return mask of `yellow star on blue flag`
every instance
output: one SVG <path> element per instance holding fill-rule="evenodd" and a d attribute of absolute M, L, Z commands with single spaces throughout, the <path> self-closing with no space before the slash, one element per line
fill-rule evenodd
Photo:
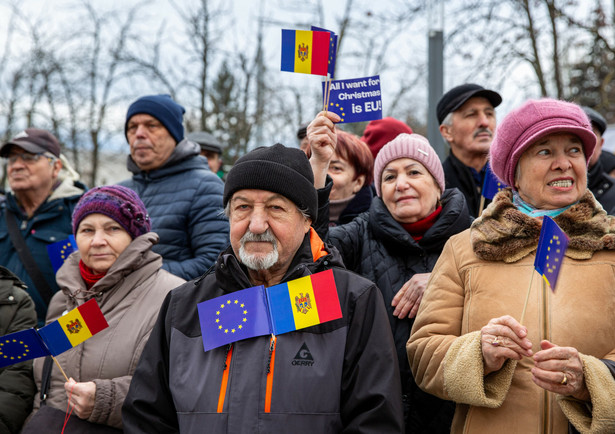
<path fill-rule="evenodd" d="M 70 235 L 68 238 L 49 245 L 47 247 L 49 257 L 53 268 L 55 273 L 56 273 L 71 253 L 77 250 L 77 246 L 76 241 L 73 235 Z"/>
<path fill-rule="evenodd" d="M 563 260 L 569 241 L 567 236 L 554 220 L 546 215 L 543 220 L 534 266 L 535 268 L 549 285 L 554 292 L 556 284 L 563 262 Z"/>
<path fill-rule="evenodd" d="M 51 354 L 34 328 L 21 331 L 0 337 L 0 367 L 8 366 L 17 363 Z"/>

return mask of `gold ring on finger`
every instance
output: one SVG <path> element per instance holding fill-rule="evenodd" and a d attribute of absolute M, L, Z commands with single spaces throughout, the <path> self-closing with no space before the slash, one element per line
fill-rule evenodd
<path fill-rule="evenodd" d="M 566 373 L 563 373 L 563 378 L 561 382 L 559 383 L 564 386 L 568 384 L 568 379 Z"/>

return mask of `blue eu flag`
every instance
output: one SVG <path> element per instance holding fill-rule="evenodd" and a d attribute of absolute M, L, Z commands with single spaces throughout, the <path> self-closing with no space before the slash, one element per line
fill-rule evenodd
<path fill-rule="evenodd" d="M 34 328 L 24 330 L 0 337 L 0 368 L 39 357 L 50 355 L 49 351 L 39 336 Z"/>
<path fill-rule="evenodd" d="M 265 297 L 265 289 L 262 285 L 241 290 L 197 304 L 203 342 L 205 351 L 237 341 L 258 336 L 270 334 L 271 330 L 268 310 Z"/>
<path fill-rule="evenodd" d="M 70 235 L 68 238 L 55 243 L 51 244 L 47 246 L 48 254 L 53 268 L 55 273 L 57 272 L 69 255 L 77 249 L 77 245 L 74 236 Z"/>
<path fill-rule="evenodd" d="M 484 180 L 481 192 L 481 194 L 485 199 L 492 200 L 495 195 L 501 190 L 507 187 L 507 185 L 501 182 L 493 173 L 490 167 L 490 162 L 486 166 Z"/>
<path fill-rule="evenodd" d="M 534 264 L 535 269 L 539 272 L 552 289 L 554 291 L 563 260 L 568 244 L 568 237 L 554 221 L 549 217 L 545 215 L 543 221 L 539 239 L 538 247 Z"/>

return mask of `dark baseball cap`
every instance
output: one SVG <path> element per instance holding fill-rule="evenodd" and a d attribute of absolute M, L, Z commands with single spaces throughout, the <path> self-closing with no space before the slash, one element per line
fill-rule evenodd
<path fill-rule="evenodd" d="M 196 132 L 192 132 L 187 135 L 187 139 L 200 145 L 201 149 L 204 150 L 217 153 L 222 155 L 222 150 L 224 146 L 216 137 L 209 133 L 202 131 L 198 131 Z"/>
<path fill-rule="evenodd" d="M 502 100 L 501 96 L 496 92 L 485 88 L 479 85 L 470 83 L 466 83 L 453 88 L 443 95 L 439 101 L 436 110 L 439 124 L 443 123 L 442 122 L 448 114 L 457 110 L 468 100 L 473 97 L 484 97 L 491 103 L 494 108 L 501 104 Z"/>
<path fill-rule="evenodd" d="M 598 112 L 591 108 L 586 106 L 582 106 L 582 108 L 592 124 L 597 128 L 601 135 L 603 135 L 607 128 L 607 122 L 605 118 Z"/>
<path fill-rule="evenodd" d="M 0 157 L 7 157 L 11 146 L 17 146 L 32 154 L 49 152 L 59 158 L 61 150 L 58 139 L 48 131 L 35 128 L 28 128 L 15 136 L 0 147 Z"/>

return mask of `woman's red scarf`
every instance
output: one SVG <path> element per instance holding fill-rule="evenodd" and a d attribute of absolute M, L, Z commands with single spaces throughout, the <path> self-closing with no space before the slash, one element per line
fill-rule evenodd
<path fill-rule="evenodd" d="M 87 289 L 89 289 L 103 277 L 106 275 L 106 272 L 98 274 L 95 274 L 95 272 L 84 264 L 80 259 L 79 264 L 80 273 L 82 278 L 86 284 Z"/>
<path fill-rule="evenodd" d="M 417 242 L 421 240 L 428 229 L 431 228 L 438 218 L 442 210 L 442 206 L 438 206 L 435 211 L 423 219 L 412 223 L 401 223 L 402 226 L 411 236 Z"/>

